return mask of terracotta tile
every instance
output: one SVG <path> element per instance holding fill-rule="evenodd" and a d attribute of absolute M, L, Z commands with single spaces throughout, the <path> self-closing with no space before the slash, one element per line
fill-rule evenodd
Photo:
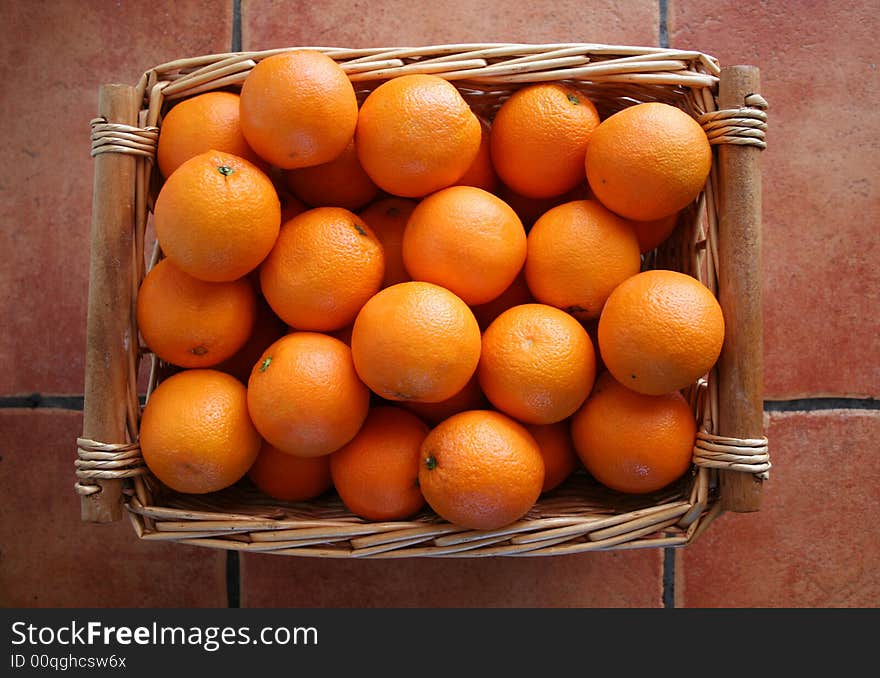
<path fill-rule="evenodd" d="M 789 2 L 752 0 L 669 0 L 669 29 L 671 46 L 701 50 L 717 56 L 723 64 L 750 63 L 761 68 L 761 90 L 769 104 L 768 148 L 763 153 L 765 357 L 765 392 L 769 399 L 830 395 L 865 397 L 880 395 L 880 359 L 876 350 L 876 338 L 880 333 L 880 270 L 876 265 L 880 244 L 873 225 L 880 210 L 878 179 L 880 172 L 880 123 L 876 114 L 880 99 L 876 81 L 876 52 L 873 39 L 880 28 L 875 3 L 865 1 L 841 3 L 799 3 L 795 12 Z"/>
<path fill-rule="evenodd" d="M 96 115 L 98 86 L 109 81 L 135 84 L 144 70 L 174 58 L 230 50 L 232 28 L 232 2 L 213 2 L 208 12 L 199 0 L 158 0 L 154 2 L 53 3 L 33 2 L 4 3 L 0 15 L 0 35 L 7 52 L 0 69 L 4 90 L 0 110 L 6 128 L 0 154 L 0 164 L 11 169 L 0 176 L 0 260 L 0 314 L 7 330 L 0 334 L 0 394 L 33 392 L 82 393 L 92 187 L 92 161 L 89 155 L 89 120 Z"/>
<path fill-rule="evenodd" d="M 163 607 L 226 607 L 225 553 L 203 548 L 138 541 L 129 520 L 103 525 L 80 522 L 79 498 L 74 491 L 75 440 L 82 430 L 82 413 L 65 411 L 0 410 L 0 495 L 5 499 L 0 505 L 0 607 Z"/>
<path fill-rule="evenodd" d="M 768 431 L 773 463 L 761 511 L 749 514 L 726 514 L 717 519 L 697 541 L 678 553 L 676 595 L 679 605 L 690 607 L 875 607 L 880 599 L 880 545 L 875 527 L 880 519 L 880 472 L 876 463 L 877 441 L 880 436 L 880 411 L 849 411 L 772 414 Z"/>
<path fill-rule="evenodd" d="M 419 0 L 407 3 L 377 2 L 352 4 L 300 3 L 296 12 L 290 11 L 290 5 L 282 0 L 243 0 L 242 5 L 242 36 L 244 49 L 254 50 L 301 45 L 347 47 L 385 47 L 474 42 L 584 42 L 657 45 L 659 24 L 658 3 L 652 0 L 631 0 L 623 5 L 612 0 L 601 0 L 585 3 L 574 0 L 537 0 L 527 3 L 512 3 L 492 0 L 477 3 L 466 0 L 452 0 L 442 3 Z"/>
<path fill-rule="evenodd" d="M 246 554 L 242 558 L 242 601 L 244 606 L 359 607 L 493 607 L 516 606 L 555 607 L 649 607 L 661 605 L 661 555 L 654 551 L 600 553 L 549 558 L 439 559 L 348 561 Z M 472 3 L 456 0 L 440 5 L 427 2 L 396 4 L 376 2 L 359 6 L 356 18 L 345 13 L 351 9 L 328 10 L 325 6 L 305 7 L 293 16 L 281 2 L 242 2 L 242 36 L 245 50 L 300 45 L 355 47 L 444 44 L 466 42 L 592 42 L 657 45 L 659 24 L 658 7 L 654 2 L 628 3 L 624 12 L 617 3 L 533 2 L 512 11 L 509 3 L 495 2 Z M 300 587 L 284 586 L 290 580 L 304 582 Z"/>
<path fill-rule="evenodd" d="M 415 608 L 470 607 L 519 607 L 536 608 L 567 607 L 648 608 L 662 606 L 662 551 L 651 550 L 617 551 L 553 557 L 507 558 L 371 560 L 352 561 L 256 554 L 242 555 L 242 607 L 305 607 L 350 608 L 387 607 Z"/>

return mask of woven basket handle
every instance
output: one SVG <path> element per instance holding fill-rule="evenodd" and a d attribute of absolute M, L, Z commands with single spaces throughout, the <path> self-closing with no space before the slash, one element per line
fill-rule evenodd
<path fill-rule="evenodd" d="M 746 144 L 724 143 L 718 146 L 720 197 L 718 259 L 722 264 L 719 271 L 718 296 L 725 315 L 726 335 L 718 365 L 719 433 L 723 436 L 758 439 L 763 437 L 763 359 L 761 261 L 761 191 L 760 146 Z M 721 509 L 737 512 L 756 511 L 760 509 L 763 482 L 757 474 L 731 471 L 720 471 Z M 721 70 L 718 105 L 721 110 L 734 110 L 746 107 L 751 95 L 760 91 L 759 68 L 752 66 L 730 66 Z"/>
<path fill-rule="evenodd" d="M 83 439 L 117 442 L 126 440 L 127 422 L 127 372 L 131 343 L 138 340 L 131 335 L 131 290 L 133 270 L 134 202 L 136 167 L 135 156 L 125 153 L 108 152 L 95 155 L 94 170 L 84 395 Z M 94 480 L 99 490 L 81 496 L 81 519 L 90 522 L 110 522 L 122 519 L 122 477 Z M 106 123 L 136 126 L 138 105 L 134 88 L 126 85 L 109 84 L 99 87 L 98 114 Z"/>

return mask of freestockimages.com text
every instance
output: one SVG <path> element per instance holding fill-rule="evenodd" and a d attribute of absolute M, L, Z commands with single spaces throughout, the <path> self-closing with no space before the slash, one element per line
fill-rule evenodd
<path fill-rule="evenodd" d="M 247 645 L 318 645 L 318 630 L 314 627 L 267 626 L 256 629 L 246 626 L 210 626 L 202 628 L 195 626 L 167 626 L 154 622 L 150 625 L 130 626 L 110 626 L 96 620 L 84 623 L 73 621 L 62 626 L 38 626 L 18 620 L 11 625 L 12 645 L 37 647 L 42 646 L 125 646 L 138 645 L 199 647 L 208 652 L 215 652 L 224 646 Z"/>

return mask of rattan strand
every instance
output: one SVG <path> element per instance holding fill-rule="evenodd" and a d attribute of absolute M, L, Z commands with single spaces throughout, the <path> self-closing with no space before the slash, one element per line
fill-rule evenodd
<path fill-rule="evenodd" d="M 715 371 L 691 389 L 691 404 L 702 432 L 695 446 L 692 472 L 672 487 L 650 497 L 611 495 L 581 472 L 547 497 L 543 497 L 521 521 L 496 532 L 470 532 L 444 522 L 428 510 L 406 521 L 375 524 L 352 515 L 336 496 L 305 503 L 279 503 L 259 493 L 236 486 L 208 496 L 180 495 L 163 486 L 145 469 L 136 444 L 109 444 L 87 441 L 81 446 L 77 470 L 79 492 L 95 492 L 89 478 L 126 478 L 126 507 L 138 538 L 217 548 L 298 556 L 348 558 L 535 556 L 612 549 L 678 547 L 693 542 L 722 511 L 718 498 L 718 473 L 734 471 L 767 475 L 766 441 L 740 440 L 713 436 L 719 413 Z M 570 43 L 546 45 L 484 43 L 359 49 L 312 46 L 336 60 L 352 80 L 359 102 L 383 80 L 410 72 L 433 73 L 454 82 L 476 112 L 490 119 L 511 93 L 529 82 L 564 81 L 590 95 L 604 117 L 638 101 L 663 101 L 681 107 L 701 123 L 714 145 L 725 143 L 765 147 L 766 103 L 758 93 L 746 98 L 740 109 L 717 111 L 716 98 L 720 66 L 715 58 L 700 52 L 662 48 Z M 145 72 L 135 88 L 142 104 L 137 127 L 109 124 L 101 117 L 92 121 L 92 155 L 110 152 L 134 154 L 138 162 L 136 237 L 138 261 L 147 263 L 134 272 L 133 293 L 157 257 L 144 259 L 144 232 L 157 187 L 155 155 L 160 120 L 175 100 L 222 88 L 237 90 L 252 68 L 263 58 L 295 48 L 282 48 L 262 51 L 207 55 L 164 63 Z M 714 165 L 704 192 L 683 214 L 675 236 L 645 258 L 645 266 L 674 268 L 695 276 L 716 294 L 718 176 Z M 152 362 L 146 397 L 169 372 L 147 349 L 133 350 L 130 381 L 134 389 L 142 359 Z M 134 397 L 129 404 L 129 422 L 139 422 L 141 406 Z"/>
<path fill-rule="evenodd" d="M 156 154 L 159 131 L 159 127 L 150 127 L 144 128 L 114 123 L 109 123 L 103 118 L 95 118 L 90 121 L 91 133 L 91 157 L 110 152 L 131 154 L 153 159 Z"/>
<path fill-rule="evenodd" d="M 75 461 L 76 477 L 75 489 L 78 494 L 85 496 L 100 492 L 100 486 L 90 481 L 98 479 L 121 479 L 139 476 L 147 472 L 138 443 L 121 443 L 113 444 L 100 442 L 85 438 L 77 438 L 78 457 Z"/>
<path fill-rule="evenodd" d="M 698 433 L 694 448 L 693 463 L 698 466 L 741 472 L 752 473 L 763 479 L 768 479 L 771 467 L 768 438 L 764 437 L 753 439 L 741 439 L 721 436 L 702 431 Z"/>
<path fill-rule="evenodd" d="M 649 504 L 652 498 L 641 500 L 645 505 L 613 515 L 602 514 L 552 518 L 529 515 L 514 524 L 493 531 L 473 531 L 442 523 L 426 512 L 417 520 L 390 523 L 367 523 L 353 516 L 347 522 L 327 521 L 321 527 L 321 522 L 283 519 L 268 521 L 260 517 L 218 520 L 218 514 L 187 511 L 185 520 L 166 520 L 156 523 L 155 531 L 143 535 L 146 539 L 163 541 L 172 540 L 203 546 L 228 548 L 240 551 L 276 553 L 282 555 L 323 555 L 329 557 L 388 558 L 405 557 L 414 554 L 435 557 L 502 555 L 523 555 L 568 544 L 571 551 L 601 550 L 629 543 L 628 548 L 638 548 L 665 542 L 668 546 L 684 544 L 681 538 L 692 530 L 681 523 L 683 515 L 691 509 L 690 503 L 682 500 L 654 506 Z M 136 500 L 130 508 L 133 514 L 157 513 L 155 508 L 138 507 Z M 165 509 L 160 513 L 173 518 L 173 511 Z M 552 505 L 557 498 L 543 500 L 544 505 Z"/>
<path fill-rule="evenodd" d="M 744 145 L 752 145 L 762 149 L 766 148 L 765 134 L 767 129 L 767 113 L 759 108 L 743 107 L 741 108 L 716 111 L 702 115 L 698 119 L 707 135 L 711 145 L 727 144 Z M 114 152 L 140 155 L 151 159 L 155 157 L 158 137 L 158 128 L 154 127 L 143 128 L 123 125 L 92 121 L 92 157 L 101 153 Z M 192 90 L 187 90 L 188 96 L 193 94 Z"/>
<path fill-rule="evenodd" d="M 755 146 L 763 150 L 766 146 L 765 135 L 767 128 L 767 102 L 760 94 L 754 93 L 745 98 L 743 106 L 735 109 L 728 109 L 706 113 L 697 117 L 712 145 L 726 144 L 745 145 Z"/>

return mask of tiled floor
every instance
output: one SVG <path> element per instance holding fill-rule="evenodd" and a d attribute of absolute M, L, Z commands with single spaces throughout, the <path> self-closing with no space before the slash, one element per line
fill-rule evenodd
<path fill-rule="evenodd" d="M 75 451 L 71 444 L 82 431 L 81 412 L 9 409 L 0 411 L 0 492 L 4 498 L 0 508 L 0 605 L 7 607 L 219 607 L 227 605 L 226 558 L 221 552 L 136 540 L 129 521 L 100 525 L 81 522 L 79 515 L 79 499 L 73 490 L 72 467 Z"/>
<path fill-rule="evenodd" d="M 875 264 L 880 253 L 880 240 L 872 226 L 880 214 L 880 141 L 877 136 L 880 96 L 874 39 L 879 19 L 870 2 L 804 3 L 765 2 L 758 0 L 670 0 L 668 23 L 671 46 L 693 48 L 714 53 L 723 63 L 750 62 L 762 68 L 762 93 L 770 103 L 771 126 L 768 132 L 768 148 L 763 155 L 764 185 L 764 220 L 765 394 L 770 400 L 822 396 L 876 397 L 880 388 L 880 362 L 877 358 L 877 338 L 880 334 L 880 274 Z"/>
<path fill-rule="evenodd" d="M 186 0 L 67 2 L 8 1 L 0 4 L 0 33 L 8 55 L 0 66 L 0 113 L 8 128 L 0 154 L 0 291 L 0 537 L 0 606 L 224 606 L 239 599 L 243 606 L 500 606 L 875 607 L 880 601 L 880 550 L 873 527 L 880 517 L 880 482 L 874 461 L 880 448 L 880 353 L 878 199 L 878 74 L 873 40 L 880 26 L 871 2 L 789 3 L 779 0 L 678 0 L 471 2 L 290 3 L 279 0 Z M 240 558 L 240 577 L 229 580 L 224 552 L 138 541 L 127 523 L 99 526 L 81 523 L 72 474 L 75 441 L 83 422 L 75 408 L 82 393 L 92 167 L 88 152 L 88 121 L 95 115 L 97 87 L 106 82 L 134 83 L 147 68 L 181 56 L 292 45 L 379 46 L 475 41 L 582 42 L 659 45 L 702 50 L 728 63 L 753 63 L 762 68 L 762 94 L 771 102 L 769 144 L 764 154 L 765 393 L 768 403 L 767 431 L 775 464 L 760 513 L 721 516 L 696 543 L 666 559 L 661 551 L 610 552 L 552 558 L 344 562 L 253 555 Z M 39 393 L 56 408 L 20 409 L 30 393 Z"/>
<path fill-rule="evenodd" d="M 872 524 L 880 498 L 880 471 L 875 462 L 880 436 L 880 412 L 827 410 L 822 412 L 782 412 L 771 416 L 768 431 L 775 465 L 764 504 L 759 515 L 724 515 L 693 545 L 677 554 L 676 604 L 689 607 L 820 607 L 877 606 L 880 602 L 880 541 Z"/>

